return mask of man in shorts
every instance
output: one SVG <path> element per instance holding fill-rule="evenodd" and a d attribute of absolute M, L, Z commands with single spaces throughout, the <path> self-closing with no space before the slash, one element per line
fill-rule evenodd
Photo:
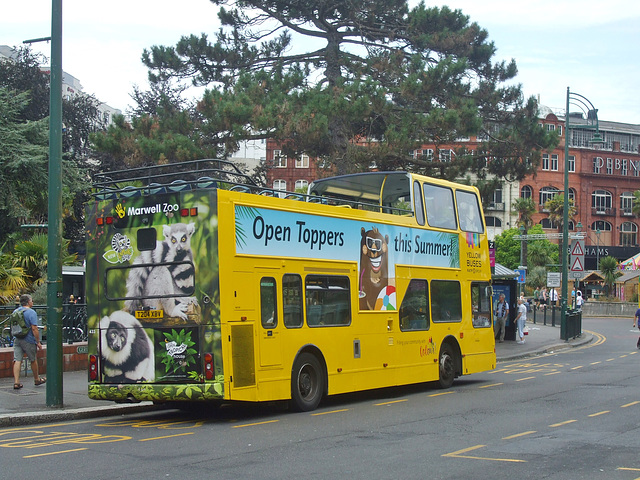
<path fill-rule="evenodd" d="M 40 377 L 38 372 L 37 351 L 42 349 L 37 322 L 37 315 L 31 307 L 33 306 L 33 301 L 30 295 L 25 294 L 20 296 L 20 305 L 19 309 L 24 311 L 24 317 L 25 323 L 30 329 L 25 338 L 14 338 L 14 362 L 13 366 L 14 382 L 14 390 L 22 389 L 23 385 L 20 382 L 20 374 L 23 356 L 26 355 L 31 363 L 31 367 L 34 378 L 34 382 L 36 386 L 46 383 L 46 377 Z"/>

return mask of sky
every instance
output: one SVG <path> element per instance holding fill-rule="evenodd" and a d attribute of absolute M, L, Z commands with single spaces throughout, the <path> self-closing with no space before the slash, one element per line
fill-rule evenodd
<path fill-rule="evenodd" d="M 497 50 L 493 61 L 516 59 L 519 73 L 515 80 L 522 85 L 525 96 L 536 96 L 540 102 L 560 114 L 564 113 L 567 88 L 586 97 L 598 109 L 600 120 L 640 124 L 640 60 L 637 55 L 640 42 L 640 3 L 636 0 L 610 0 L 606 2 L 591 0 L 483 0 L 426 0 L 428 6 L 447 6 L 460 10 L 487 31 Z M 106 2 L 63 0 L 63 69 L 79 80 L 85 92 L 124 112 L 130 104 L 134 84 L 146 90 L 147 72 L 141 61 L 142 51 L 154 45 L 173 46 L 184 35 L 207 33 L 211 39 L 219 27 L 217 15 L 218 8 L 207 0 L 113 0 Z M 0 45 L 19 46 L 25 40 L 49 36 L 51 27 L 51 0 L 23 0 L 3 3 L 0 21 Z M 50 43 L 32 44 L 33 49 L 50 57 Z M 418 0 L 410 0 L 412 6 Z"/>

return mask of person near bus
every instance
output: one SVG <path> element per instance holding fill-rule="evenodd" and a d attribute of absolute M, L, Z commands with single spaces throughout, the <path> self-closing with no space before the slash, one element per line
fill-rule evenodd
<path fill-rule="evenodd" d="M 504 341 L 506 325 L 506 321 L 508 317 L 509 313 L 509 307 L 508 302 L 506 302 L 504 293 L 500 293 L 498 302 L 497 302 L 495 310 L 495 314 L 494 333 L 496 339 L 501 343 Z"/>
<path fill-rule="evenodd" d="M 33 309 L 33 301 L 31 295 L 25 294 L 20 297 L 20 308 L 24 313 L 24 319 L 25 323 L 30 329 L 25 338 L 14 338 L 14 362 L 13 366 L 14 386 L 15 391 L 24 387 L 20 381 L 20 373 L 22 364 L 23 356 L 26 355 L 31 363 L 31 369 L 33 373 L 34 382 L 36 386 L 46 383 L 46 378 L 39 375 L 37 356 L 37 351 L 43 348 L 39 338 L 38 321 L 37 315 Z"/>
<path fill-rule="evenodd" d="M 519 340 L 517 340 L 517 344 L 525 344 L 524 333 L 524 329 L 526 324 L 527 312 L 527 308 L 525 304 L 525 301 L 522 297 L 518 299 L 518 313 L 516 319 L 517 332 Z"/>

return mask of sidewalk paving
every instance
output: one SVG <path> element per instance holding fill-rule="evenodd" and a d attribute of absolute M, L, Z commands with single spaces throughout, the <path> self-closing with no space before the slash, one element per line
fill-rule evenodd
<path fill-rule="evenodd" d="M 59 408 L 46 407 L 46 385 L 35 386 L 30 371 L 27 377 L 21 376 L 22 390 L 13 390 L 13 378 L 0 378 L 0 427 L 6 427 L 55 422 L 66 420 L 112 416 L 151 410 L 159 407 L 150 402 L 143 402 L 136 404 L 117 404 L 111 401 L 100 401 L 89 399 L 87 392 L 87 371 L 76 371 L 63 373 L 63 406 Z M 562 349 L 580 346 L 591 342 L 593 338 L 592 334 L 584 333 L 579 337 L 566 342 L 560 339 L 560 328 L 538 324 L 528 323 L 530 333 L 526 338 L 525 344 L 519 345 L 514 340 L 496 344 L 497 363 L 551 353 Z"/>

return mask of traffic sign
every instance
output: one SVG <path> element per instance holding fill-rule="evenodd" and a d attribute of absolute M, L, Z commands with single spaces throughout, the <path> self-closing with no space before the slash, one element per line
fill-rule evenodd
<path fill-rule="evenodd" d="M 569 262 L 571 274 L 570 277 L 572 278 L 578 278 L 584 273 L 585 257 L 585 248 L 584 239 L 577 239 L 572 242 L 570 250 L 570 262 Z M 577 277 L 577 273 L 579 276 Z"/>
<path fill-rule="evenodd" d="M 557 272 L 547 272 L 547 287 L 552 288 L 559 288 L 561 285 L 561 273 Z"/>

